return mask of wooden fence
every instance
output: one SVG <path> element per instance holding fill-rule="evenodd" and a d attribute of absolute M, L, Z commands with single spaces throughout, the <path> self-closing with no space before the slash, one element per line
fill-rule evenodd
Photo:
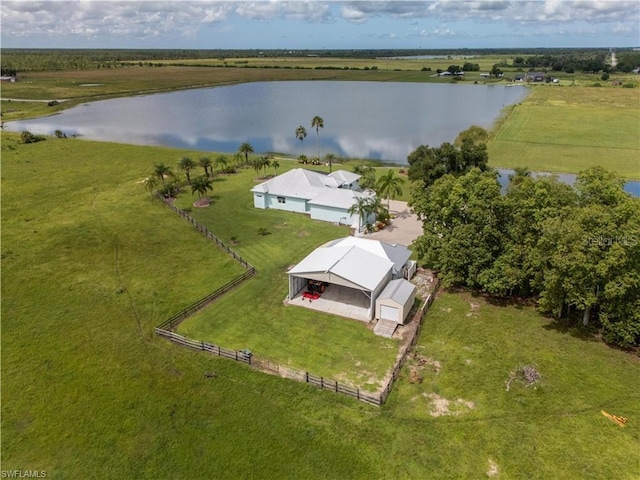
<path fill-rule="evenodd" d="M 440 284 L 437 279 L 433 291 L 427 298 L 425 302 L 414 316 L 411 324 L 416 324 L 411 340 L 405 345 L 388 378 L 386 385 L 377 392 L 362 391 L 358 387 L 338 382 L 338 381 L 281 365 L 268 359 L 264 359 L 254 356 L 251 352 L 242 350 L 233 350 L 203 341 L 191 339 L 178 334 L 174 330 L 181 322 L 219 297 L 242 283 L 256 273 L 255 268 L 230 248 L 221 240 L 186 212 L 175 206 L 159 195 L 164 204 L 169 207 L 190 223 L 200 232 L 215 243 L 243 265 L 247 271 L 216 290 L 170 317 L 155 328 L 155 333 L 177 344 L 197 350 L 205 351 L 218 356 L 244 363 L 259 371 L 289 379 L 307 383 L 311 385 L 355 398 L 371 405 L 380 406 L 385 402 L 391 390 L 410 351 L 417 343 L 423 320 L 427 310 L 431 305 Z"/>
<path fill-rule="evenodd" d="M 255 275 L 255 270 L 252 266 L 250 269 L 219 288 L 173 315 L 156 327 L 156 333 L 159 330 L 173 332 L 178 325 L 187 318 L 213 301 L 242 283 L 249 278 Z"/>
<path fill-rule="evenodd" d="M 247 262 L 236 252 L 227 245 L 219 238 L 196 220 L 187 212 L 177 207 L 159 194 L 157 195 L 163 202 L 167 206 L 177 213 L 197 230 L 209 239 L 214 242 L 222 249 L 240 263 L 248 270 L 253 270 L 255 274 L 255 268 Z"/>

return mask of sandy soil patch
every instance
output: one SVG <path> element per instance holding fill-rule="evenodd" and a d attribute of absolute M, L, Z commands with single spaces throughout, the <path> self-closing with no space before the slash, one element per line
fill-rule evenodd
<path fill-rule="evenodd" d="M 429 414 L 434 417 L 445 416 L 457 416 L 471 409 L 475 408 L 475 403 L 459 398 L 454 400 L 450 400 L 440 396 L 435 393 L 423 393 L 421 396 L 422 397 L 429 401 L 428 408 L 429 406 Z M 411 399 L 415 401 L 419 396 Z"/>

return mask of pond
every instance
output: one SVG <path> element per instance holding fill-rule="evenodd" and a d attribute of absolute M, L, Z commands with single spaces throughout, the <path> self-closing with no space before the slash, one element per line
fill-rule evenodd
<path fill-rule="evenodd" d="M 438 146 L 444 142 L 452 142 L 460 132 L 473 125 L 490 128 L 504 107 L 521 101 L 528 93 L 527 87 L 459 84 L 434 84 L 383 82 L 292 81 L 288 82 L 262 82 L 99 101 L 78 106 L 49 117 L 5 123 L 6 130 L 52 135 L 57 130 L 89 139 L 144 145 L 158 145 L 207 151 L 236 152 L 241 142 L 250 142 L 256 153 L 277 152 L 298 156 L 303 153 L 309 157 L 330 153 L 349 158 L 368 158 L 405 164 L 408 154 L 421 144 Z M 322 116 L 325 126 L 318 131 L 319 149 L 315 130 L 310 126 L 313 116 Z M 301 142 L 296 139 L 295 130 L 301 124 L 307 129 L 307 137 Z"/>
<path fill-rule="evenodd" d="M 509 176 L 513 174 L 515 170 L 509 169 L 496 169 L 499 175 L 498 178 L 502 189 L 502 193 L 506 193 L 509 182 Z M 640 197 L 640 181 L 627 181 L 624 186 L 624 190 L 635 197 Z M 573 185 L 576 180 L 576 174 L 561 173 L 559 174 L 555 174 L 558 178 L 558 180 L 569 185 Z M 532 176 L 548 175 L 552 175 L 551 173 L 541 172 L 532 172 Z"/>

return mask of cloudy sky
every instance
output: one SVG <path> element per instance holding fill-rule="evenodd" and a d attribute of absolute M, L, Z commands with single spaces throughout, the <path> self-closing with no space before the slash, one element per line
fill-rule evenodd
<path fill-rule="evenodd" d="M 231 48 L 284 49 L 419 48 L 561 47 L 615 47 L 640 46 L 640 1 L 636 0 L 511 0 L 468 1 L 464 0 L 415 1 L 270 1 L 160 1 L 144 0 L 20 1 L 2 0 L 0 22 L 2 47 L 93 48 L 177 48 L 226 49 Z"/>

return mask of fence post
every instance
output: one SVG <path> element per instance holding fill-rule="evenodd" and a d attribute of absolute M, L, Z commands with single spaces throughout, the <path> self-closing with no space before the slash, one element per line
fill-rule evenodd
<path fill-rule="evenodd" d="M 305 379 L 306 383 L 309 383 L 309 373 L 307 372 L 305 372 Z"/>
<path fill-rule="evenodd" d="M 359 389 L 359 387 L 357 387 L 356 389 L 357 397 L 355 397 L 359 400 L 360 400 Z"/>

